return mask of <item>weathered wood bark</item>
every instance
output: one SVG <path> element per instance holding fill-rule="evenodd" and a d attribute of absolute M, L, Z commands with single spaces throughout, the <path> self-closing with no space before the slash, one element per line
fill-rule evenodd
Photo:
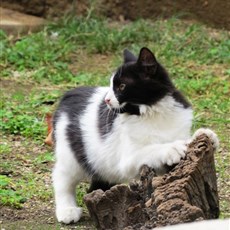
<path fill-rule="evenodd" d="M 127 229 L 150 229 L 158 226 L 162 226 L 205 219 L 210 219 L 217 218 L 219 214 L 219 207 L 214 159 L 214 150 L 211 142 L 206 135 L 201 135 L 189 145 L 186 158 L 183 160 L 165 175 L 156 177 L 153 170 L 143 165 L 140 175 L 140 181 L 131 182 L 130 186 L 124 185 L 117 185 L 105 192 L 98 190 L 86 195 L 84 199 L 87 207 L 91 216 L 94 220 L 98 229 Z"/>

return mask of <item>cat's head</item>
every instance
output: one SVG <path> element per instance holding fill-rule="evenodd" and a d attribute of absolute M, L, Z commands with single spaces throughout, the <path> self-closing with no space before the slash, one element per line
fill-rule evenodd
<path fill-rule="evenodd" d="M 150 106 L 154 104 L 168 94 L 174 90 L 174 87 L 168 76 L 168 75 L 164 68 L 159 64 L 154 55 L 149 49 L 144 47 L 140 51 L 139 56 L 137 57 L 127 50 L 124 51 L 124 61 L 123 65 L 118 68 L 111 78 L 110 83 L 110 89 L 105 98 L 105 101 L 108 106 L 113 109 L 121 109 L 131 105 L 134 106 L 146 105 Z"/>

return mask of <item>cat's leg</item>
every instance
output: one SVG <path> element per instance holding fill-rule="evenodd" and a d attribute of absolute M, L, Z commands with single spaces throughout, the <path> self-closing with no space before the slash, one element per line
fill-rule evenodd
<path fill-rule="evenodd" d="M 56 216 L 59 222 L 62 222 L 68 224 L 72 222 L 76 222 L 80 219 L 82 211 L 81 208 L 77 207 L 76 198 L 76 186 L 83 178 L 85 174 L 83 170 L 77 160 L 70 146 L 68 138 L 66 132 L 69 122 L 68 117 L 63 113 L 59 118 L 56 125 L 55 130 L 55 151 L 56 161 L 55 166 L 53 172 L 53 183 L 55 199 L 56 209 Z"/>
<path fill-rule="evenodd" d="M 55 196 L 56 210 L 56 216 L 58 221 L 67 224 L 74 222 L 74 223 L 78 221 L 80 218 L 82 213 L 82 209 L 78 207 L 77 208 L 76 197 L 76 186 L 80 181 L 82 178 L 82 173 L 77 170 L 77 161 L 76 163 L 75 161 L 76 165 L 69 165 L 69 168 L 67 164 L 63 165 L 63 162 L 61 162 L 57 161 L 53 171 L 53 183 Z M 76 161 L 75 159 L 72 160 Z"/>
<path fill-rule="evenodd" d="M 147 165 L 155 169 L 157 173 L 161 173 L 165 171 L 165 165 L 171 166 L 178 163 L 181 159 L 185 157 L 186 152 L 187 148 L 187 140 L 179 140 L 170 143 L 162 144 L 153 144 L 142 146 L 137 146 L 133 149 L 132 154 L 125 154 L 119 163 L 119 172 L 121 173 L 121 177 L 124 176 L 128 179 L 132 178 L 133 175 L 138 175 L 140 169 L 143 165 Z"/>
<path fill-rule="evenodd" d="M 156 162 L 152 164 L 157 167 L 165 164 L 166 165 L 171 166 L 171 165 L 179 163 L 180 159 L 184 158 L 185 156 L 188 144 L 189 143 L 195 139 L 200 135 L 204 134 L 208 136 L 212 143 L 214 150 L 216 150 L 217 149 L 219 145 L 219 141 L 217 136 L 216 133 L 209 129 L 205 128 L 200 128 L 195 132 L 190 140 L 181 140 L 175 141 L 171 143 L 165 144 L 160 145 L 160 144 L 149 146 L 146 149 L 146 155 L 148 150 L 155 154 L 156 160 Z"/>
<path fill-rule="evenodd" d="M 179 163 L 179 161 L 185 157 L 187 148 L 187 141 L 183 140 L 179 140 L 171 143 L 166 144 L 162 144 L 160 147 L 157 159 L 159 164 L 162 164 L 162 166 L 167 165 L 167 166 L 171 166 L 175 164 Z M 157 146 L 153 146 L 153 149 L 157 148 L 155 147 Z"/>
<path fill-rule="evenodd" d="M 98 178 L 97 176 L 93 176 L 93 178 L 92 178 L 90 186 L 87 192 L 89 193 L 95 190 L 100 189 L 104 191 L 108 190 L 116 184 L 114 183 L 110 183 L 108 182 Z"/>
<path fill-rule="evenodd" d="M 163 144 L 154 144 L 143 146 L 138 146 L 134 149 L 130 155 L 125 154 L 119 165 L 120 168 L 121 176 L 127 175 L 127 177 L 133 175 L 137 175 L 142 165 L 146 164 L 150 167 L 155 168 L 156 172 L 160 172 L 164 171 L 164 166 L 166 165 L 171 166 L 175 164 L 179 163 L 179 161 L 185 157 L 188 145 L 192 141 L 201 134 L 205 134 L 209 137 L 212 142 L 214 149 L 217 149 L 219 145 L 219 141 L 217 135 L 211 130 L 202 128 L 197 130 L 194 134 L 191 139 L 185 140 L 180 140 L 169 143 Z"/>
<path fill-rule="evenodd" d="M 212 147 L 213 145 L 214 150 L 217 150 L 219 146 L 219 140 L 216 134 L 216 133 L 211 130 L 207 128 L 201 128 L 197 130 L 196 130 L 192 137 L 192 140 L 196 139 L 199 136 L 203 134 L 207 135 L 211 141 L 212 143 Z"/>

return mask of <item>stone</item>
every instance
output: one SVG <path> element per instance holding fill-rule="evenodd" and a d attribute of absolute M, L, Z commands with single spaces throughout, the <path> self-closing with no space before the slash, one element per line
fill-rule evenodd
<path fill-rule="evenodd" d="M 11 10 L 4 8 L 0 7 L 1 18 L 0 23 L 0 29 L 4 30 L 7 34 L 12 34 L 16 35 L 21 34 L 26 34 L 32 32 L 36 32 L 42 29 L 46 21 L 42 18 L 25 14 L 17 12 L 18 11 Z"/>

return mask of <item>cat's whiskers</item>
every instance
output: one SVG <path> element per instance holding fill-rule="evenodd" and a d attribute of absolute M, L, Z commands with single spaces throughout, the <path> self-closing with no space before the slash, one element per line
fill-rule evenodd
<path fill-rule="evenodd" d="M 118 109 L 118 113 L 121 113 L 122 109 L 122 107 L 119 107 Z"/>
<path fill-rule="evenodd" d="M 110 109 L 111 108 L 107 109 L 107 107 L 102 110 L 103 111 L 102 114 L 100 110 L 100 117 L 103 117 L 106 112 L 107 114 L 108 109 L 109 111 Z"/>
<path fill-rule="evenodd" d="M 112 109 L 109 108 L 108 111 L 106 118 L 106 126 L 105 124 L 106 128 L 107 133 L 109 130 L 109 119 L 110 113 Z"/>
<path fill-rule="evenodd" d="M 119 113 L 124 112 L 124 107 L 120 107 L 122 108 L 119 108 Z"/>

